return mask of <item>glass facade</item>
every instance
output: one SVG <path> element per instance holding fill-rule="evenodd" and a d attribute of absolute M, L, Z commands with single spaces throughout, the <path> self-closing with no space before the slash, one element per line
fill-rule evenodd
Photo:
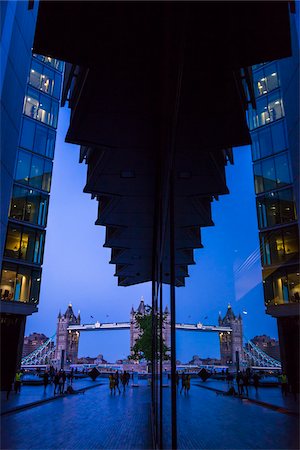
<path fill-rule="evenodd" d="M 15 167 L 14 182 L 9 211 L 9 220 L 7 229 L 0 283 L 0 293 L 2 301 L 17 301 L 37 304 L 39 300 L 39 295 L 45 238 L 53 162 L 62 78 L 63 63 L 55 59 L 33 54 L 32 58 L 27 89 L 24 100 L 23 114 L 20 127 L 19 144 Z"/>
<path fill-rule="evenodd" d="M 253 80 L 257 106 L 256 110 L 250 109 L 249 123 L 252 139 L 252 154 L 258 223 L 260 231 L 260 247 L 263 270 L 263 279 L 265 303 L 267 306 L 298 302 L 300 293 L 298 259 L 299 261 L 299 234 L 289 148 L 284 113 L 283 95 L 281 91 L 279 66 L 277 62 L 270 62 L 253 67 Z"/>

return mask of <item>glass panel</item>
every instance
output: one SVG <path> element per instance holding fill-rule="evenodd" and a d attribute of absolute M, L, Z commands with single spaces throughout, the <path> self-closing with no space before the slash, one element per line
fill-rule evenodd
<path fill-rule="evenodd" d="M 54 86 L 54 73 L 51 69 L 44 67 L 44 69 L 42 77 L 41 89 L 42 91 L 48 93 L 46 94 L 52 95 Z"/>
<path fill-rule="evenodd" d="M 273 125 L 272 124 L 271 130 L 273 145 L 273 149 L 274 153 L 280 152 L 281 151 L 287 148 L 287 146 L 285 134 L 284 125 L 283 121 L 281 121 L 277 123 Z"/>
<path fill-rule="evenodd" d="M 265 125 L 270 122 L 269 112 L 267 102 L 267 98 L 264 98 L 257 101 L 257 112 L 255 125 L 256 127 L 260 126 Z"/>
<path fill-rule="evenodd" d="M 41 158 L 34 156 L 33 155 L 32 161 L 29 184 L 34 187 L 39 188 L 43 187 L 42 186 L 43 175 L 44 165 L 44 160 Z"/>
<path fill-rule="evenodd" d="M 283 239 L 281 231 L 273 231 L 273 232 L 269 234 L 269 239 L 271 259 L 271 263 L 273 264 L 282 262 L 285 258 L 284 245 Z"/>
<path fill-rule="evenodd" d="M 57 98 L 58 99 L 60 98 L 61 84 L 61 75 L 56 73 L 55 76 L 55 81 L 54 85 L 53 96 Z"/>
<path fill-rule="evenodd" d="M 51 185 L 52 167 L 52 162 L 48 161 L 45 161 L 45 165 L 43 179 L 42 189 L 48 192 L 50 192 Z"/>
<path fill-rule="evenodd" d="M 47 136 L 47 129 L 45 129 L 45 127 L 38 125 L 37 124 L 35 137 L 33 150 L 37 153 L 44 155 L 46 150 Z"/>
<path fill-rule="evenodd" d="M 17 300 L 23 302 L 27 302 L 29 301 L 29 297 L 31 282 L 31 271 L 29 268 L 21 267 L 19 266 L 16 282 L 15 295 L 15 300 Z"/>
<path fill-rule="evenodd" d="M 264 190 L 270 190 L 276 188 L 276 184 L 275 167 L 273 158 L 270 158 L 265 160 L 261 163 L 262 167 L 262 171 L 264 187 Z"/>
<path fill-rule="evenodd" d="M 6 242 L 5 246 L 4 255 L 6 257 L 12 258 L 16 258 L 16 259 L 20 257 L 21 239 L 21 228 L 17 226 L 13 225 L 8 225 L 7 230 Z"/>
<path fill-rule="evenodd" d="M 253 167 L 254 172 L 255 190 L 256 194 L 260 193 L 264 191 L 263 183 L 262 172 L 261 163 L 255 163 Z"/>
<path fill-rule="evenodd" d="M 263 69 L 261 70 L 256 72 L 253 76 L 254 85 L 255 95 L 256 97 L 267 93 L 267 86 L 266 79 L 264 76 L 264 71 Z"/>
<path fill-rule="evenodd" d="M 297 231 L 297 227 L 292 227 L 283 230 L 283 235 L 286 258 L 289 260 L 290 259 L 294 259 L 298 256 L 299 252 L 299 240 Z"/>
<path fill-rule="evenodd" d="M 48 209 L 48 204 L 49 196 L 45 195 L 40 195 L 40 200 L 39 207 L 38 211 L 37 224 L 41 226 L 46 226 L 46 221 Z"/>
<path fill-rule="evenodd" d="M 27 221 L 33 223 L 38 223 L 38 215 L 40 199 L 40 195 L 37 191 L 29 190 L 28 193 L 26 208 L 24 217 L 24 221 Z"/>
<path fill-rule="evenodd" d="M 37 231 L 36 234 L 36 238 L 35 242 L 34 251 L 33 262 L 37 264 L 42 264 L 43 253 L 44 243 L 44 233 L 39 231 Z"/>
<path fill-rule="evenodd" d="M 284 186 L 291 183 L 288 158 L 287 159 L 287 154 L 278 155 L 275 159 L 276 172 L 276 176 L 277 186 L 279 187 Z"/>
<path fill-rule="evenodd" d="M 260 148 L 260 152 L 261 158 L 272 155 L 272 144 L 271 135 L 269 127 L 267 127 L 264 129 L 259 130 L 258 135 Z"/>
<path fill-rule="evenodd" d="M 286 190 L 279 191 L 278 194 L 279 204 L 280 208 L 280 212 L 281 222 L 283 223 L 287 223 L 296 220 L 296 213 L 294 197 L 292 189 L 284 189 Z"/>
<path fill-rule="evenodd" d="M 30 296 L 30 301 L 34 303 L 38 303 L 39 297 L 40 286 L 41 278 L 41 271 L 32 270 L 32 278 Z"/>
<path fill-rule="evenodd" d="M 56 128 L 57 127 L 58 113 L 58 103 L 54 101 L 52 101 L 52 107 L 51 114 L 50 125 Z"/>
<path fill-rule="evenodd" d="M 260 145 L 258 133 L 252 133 L 251 137 L 252 139 L 251 152 L 252 150 L 252 160 L 254 161 L 258 159 L 260 159 Z"/>
<path fill-rule="evenodd" d="M 25 228 L 24 229 L 22 235 L 21 245 L 20 254 L 20 259 L 27 260 L 25 261 L 31 262 L 33 261 L 35 244 L 35 232 L 29 229 Z"/>
<path fill-rule="evenodd" d="M 279 87 L 279 81 L 278 77 L 277 68 L 276 64 L 271 64 L 265 68 L 265 76 L 267 88 L 268 92 L 269 92 Z"/>
<path fill-rule="evenodd" d="M 0 290 L 1 300 L 13 300 L 14 298 L 15 287 L 16 277 L 16 270 L 14 270 L 11 266 L 7 264 L 3 264 L 3 269 L 1 273 Z"/>
<path fill-rule="evenodd" d="M 25 118 L 23 118 L 23 123 L 21 136 L 20 141 L 20 146 L 30 150 L 32 150 L 33 146 L 34 137 L 35 131 L 35 123 Z"/>
<path fill-rule="evenodd" d="M 45 96 L 43 95 L 40 96 L 40 101 L 38 114 L 38 118 L 40 121 L 49 125 L 51 124 L 51 100 Z"/>
<path fill-rule="evenodd" d="M 279 94 L 274 94 L 269 96 L 269 102 L 268 106 L 269 114 L 270 121 L 272 122 L 279 119 L 284 116 L 283 110 L 282 99 L 277 95 Z"/>
<path fill-rule="evenodd" d="M 25 210 L 26 212 L 26 206 L 27 196 L 28 190 L 20 187 L 14 186 L 13 191 L 10 207 L 10 211 L 9 216 L 10 217 L 17 220 L 24 220 Z"/>
<path fill-rule="evenodd" d="M 32 61 L 31 66 L 29 77 L 29 84 L 30 84 L 37 89 L 40 89 L 42 84 L 42 76 L 43 68 L 42 64 L 41 64 L 36 61 Z"/>
<path fill-rule="evenodd" d="M 27 94 L 25 97 L 24 110 L 24 114 L 34 119 L 39 119 L 38 115 L 39 101 L 39 96 L 37 92 L 35 92 L 35 90 L 28 88 Z"/>
<path fill-rule="evenodd" d="M 54 154 L 55 142 L 56 135 L 54 131 L 49 130 L 48 135 L 47 143 L 46 148 L 46 156 L 52 159 L 54 158 Z"/>
<path fill-rule="evenodd" d="M 31 165 L 31 156 L 29 153 L 19 150 L 18 155 L 16 171 L 16 181 L 19 182 L 25 183 L 27 184 L 29 180 L 30 169 Z"/>
<path fill-rule="evenodd" d="M 289 297 L 289 300 L 292 302 L 299 302 L 300 300 L 300 283 L 299 272 L 294 271 L 296 272 L 288 274 Z"/>

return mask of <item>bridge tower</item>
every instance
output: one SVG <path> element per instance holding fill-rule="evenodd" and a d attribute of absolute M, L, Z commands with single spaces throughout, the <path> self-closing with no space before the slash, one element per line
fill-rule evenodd
<path fill-rule="evenodd" d="M 219 317 L 218 322 L 220 326 L 227 326 L 232 329 L 232 333 L 226 332 L 219 332 L 220 346 L 221 364 L 236 364 L 236 351 L 239 351 L 240 361 L 241 361 L 243 357 L 243 327 L 242 318 L 240 314 L 236 317 L 232 309 L 229 303 L 226 314 L 222 320 L 221 314 Z"/>
<path fill-rule="evenodd" d="M 55 358 L 59 363 L 59 367 L 64 367 L 66 363 L 68 364 L 77 362 L 78 355 L 79 333 L 78 331 L 68 331 L 67 329 L 69 325 L 73 325 L 80 324 L 80 312 L 76 318 L 72 308 L 72 304 L 70 303 L 66 311 L 63 315 L 59 312 L 58 316 L 56 338 L 56 345 Z"/>
<path fill-rule="evenodd" d="M 139 326 L 136 319 L 136 315 L 139 314 L 145 314 L 145 308 L 144 299 L 142 295 L 141 300 L 139 306 L 135 312 L 133 306 L 130 313 L 130 349 L 131 353 L 134 346 L 136 342 L 140 335 L 140 331 Z"/>

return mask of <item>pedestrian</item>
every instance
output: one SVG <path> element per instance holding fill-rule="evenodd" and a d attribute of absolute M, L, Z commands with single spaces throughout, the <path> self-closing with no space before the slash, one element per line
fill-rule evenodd
<path fill-rule="evenodd" d="M 120 394 L 120 391 L 121 393 L 119 386 L 119 374 L 118 369 L 115 374 L 115 388 L 117 388 Z"/>
<path fill-rule="evenodd" d="M 63 392 L 63 372 L 61 369 L 59 372 L 59 376 L 58 383 L 59 393 L 62 394 Z"/>
<path fill-rule="evenodd" d="M 44 391 L 46 391 L 47 385 L 48 387 L 49 379 L 49 375 L 47 371 L 46 370 L 43 376 Z"/>
<path fill-rule="evenodd" d="M 59 372 L 56 372 L 54 376 L 54 395 L 56 395 L 58 386 L 59 386 Z"/>
<path fill-rule="evenodd" d="M 253 378 L 253 384 L 255 388 L 256 393 L 258 392 L 259 380 L 260 378 L 258 374 L 256 373 L 255 372 L 252 378 Z"/>
<path fill-rule="evenodd" d="M 22 376 L 22 372 L 19 370 L 16 372 L 14 385 L 15 393 L 20 393 L 21 387 Z"/>
<path fill-rule="evenodd" d="M 70 384 L 72 385 L 73 384 L 74 374 L 74 368 L 71 369 L 70 378 Z"/>
<path fill-rule="evenodd" d="M 190 374 L 187 374 L 185 382 L 185 393 L 189 393 L 190 388 L 191 376 Z"/>
<path fill-rule="evenodd" d="M 130 373 L 128 372 L 126 372 L 126 386 L 130 385 L 129 384 L 130 378 Z"/>
<path fill-rule="evenodd" d="M 127 374 L 126 370 L 121 374 L 120 379 L 121 377 L 121 381 L 123 388 L 123 392 L 125 392 L 125 390 L 127 382 Z"/>
<path fill-rule="evenodd" d="M 243 383 L 243 387 L 245 388 L 245 392 L 248 397 L 249 395 L 248 389 L 249 383 L 249 378 L 247 370 L 243 375 L 242 377 Z"/>
<path fill-rule="evenodd" d="M 111 375 L 110 373 L 109 378 L 109 385 L 111 395 L 113 392 L 113 390 L 115 394 L 115 378 L 112 373 Z"/>
<path fill-rule="evenodd" d="M 241 388 L 240 384 L 242 376 L 241 372 L 239 371 L 238 370 L 236 377 L 236 381 L 238 388 L 238 394 L 241 395 Z"/>
<path fill-rule="evenodd" d="M 179 379 L 180 379 L 178 371 L 176 371 L 176 381 L 177 389 L 179 386 Z"/>
<path fill-rule="evenodd" d="M 62 373 L 62 393 L 63 393 L 65 389 L 65 385 L 67 377 L 65 370 L 63 370 Z"/>
<path fill-rule="evenodd" d="M 183 371 L 181 380 L 182 384 L 180 392 L 181 395 L 182 391 L 183 389 L 185 393 L 186 391 L 186 376 L 184 372 Z"/>
<path fill-rule="evenodd" d="M 283 395 L 287 396 L 288 392 L 288 379 L 286 374 L 284 373 L 286 372 L 281 372 L 283 373 L 279 376 L 279 380 L 281 384 L 281 388 L 282 394 Z"/>

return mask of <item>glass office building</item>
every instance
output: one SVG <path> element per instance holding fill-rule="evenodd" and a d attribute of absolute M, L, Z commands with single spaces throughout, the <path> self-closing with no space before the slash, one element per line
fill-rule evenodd
<path fill-rule="evenodd" d="M 34 54 L 32 58 L 21 123 L 18 151 L 16 161 L 14 181 L 9 211 L 9 215 L 0 284 L 1 301 L 15 301 L 38 304 L 45 237 L 54 152 L 63 66 L 59 61 Z"/>
<path fill-rule="evenodd" d="M 267 313 L 277 318 L 283 366 L 292 379 L 299 369 L 295 356 L 299 354 L 297 348 L 299 337 L 299 310 L 300 290 L 299 267 L 299 236 L 298 215 L 299 169 L 296 163 L 299 152 L 299 107 L 298 103 L 299 83 L 299 68 L 298 47 L 295 30 L 292 26 L 293 57 L 253 66 L 253 79 L 257 110 L 252 109 L 249 115 L 249 123 L 252 139 L 252 154 L 261 257 L 265 305 Z"/>
<path fill-rule="evenodd" d="M 0 284 L 1 306 L 2 342 L 6 342 L 5 348 L 2 347 L 2 362 L 1 367 L 2 389 L 12 382 L 15 369 L 20 362 L 26 317 L 37 310 L 41 282 L 43 258 L 49 201 L 59 105 L 62 81 L 63 63 L 53 58 L 33 54 L 29 55 L 30 65 L 25 92 L 23 91 L 23 108 L 19 128 L 19 137 L 12 176 L 13 182 L 8 212 L 8 219 L 4 244 Z"/>

